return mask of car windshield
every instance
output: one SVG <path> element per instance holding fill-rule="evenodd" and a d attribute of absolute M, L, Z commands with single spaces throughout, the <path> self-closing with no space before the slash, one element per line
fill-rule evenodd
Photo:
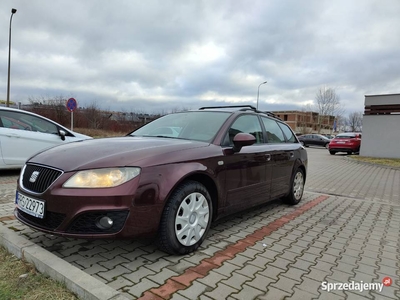
<path fill-rule="evenodd" d="M 157 119 L 150 123 L 145 125 L 129 134 L 132 136 L 147 136 L 169 138 L 175 138 L 210 142 L 230 115 L 230 112 L 200 111 L 194 112 L 184 112 L 167 115 Z"/>

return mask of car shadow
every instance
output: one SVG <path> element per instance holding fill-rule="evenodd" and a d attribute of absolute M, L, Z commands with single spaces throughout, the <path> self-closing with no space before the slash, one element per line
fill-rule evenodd
<path fill-rule="evenodd" d="M 155 238 L 119 239 L 76 239 L 56 236 L 27 228 L 19 233 L 23 235 L 34 242 L 39 246 L 68 261 L 73 257 L 81 257 L 81 260 L 73 261 L 74 265 L 84 271 L 88 266 L 84 258 L 89 259 L 98 259 L 105 262 L 110 258 L 119 255 L 123 257 L 124 263 L 121 265 L 128 265 L 138 260 L 142 260 L 143 266 L 154 263 L 154 261 L 148 260 L 144 261 L 139 257 L 151 254 L 158 258 L 163 257 L 169 257 L 172 259 L 175 257 L 190 257 L 193 255 L 204 255 L 203 251 L 207 252 L 207 248 L 212 244 L 219 242 L 224 242 L 232 232 L 224 232 L 236 225 L 249 226 L 244 224 L 258 216 L 270 212 L 276 208 L 286 209 L 290 206 L 284 204 L 280 198 L 254 207 L 238 213 L 224 217 L 212 223 L 208 236 L 198 250 L 190 254 L 179 256 L 167 254 L 158 249 Z M 111 252 L 115 251 L 115 255 Z"/>
<path fill-rule="evenodd" d="M 0 170 L 0 177 L 5 176 L 19 176 L 19 175 L 21 171 L 21 169 L 12 169 L 8 170 Z"/>

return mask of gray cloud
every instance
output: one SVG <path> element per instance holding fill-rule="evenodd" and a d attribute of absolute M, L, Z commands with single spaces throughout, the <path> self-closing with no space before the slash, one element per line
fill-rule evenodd
<path fill-rule="evenodd" d="M 75 1 L 41 1 L 3 0 L 0 4 L 0 64 L 0 81 L 4 88 L 0 90 L 0 99 L 6 99 L 8 40 L 8 30 L 11 7 L 19 9 L 13 19 L 11 100 L 26 102 L 29 97 L 58 95 L 74 96 L 82 106 L 97 100 L 103 108 L 151 111 L 179 108 L 196 108 L 200 106 L 244 103 L 255 104 L 259 82 L 269 81 L 260 88 L 260 108 L 269 110 L 284 109 L 298 109 L 315 98 L 316 91 L 322 86 L 335 88 L 348 111 L 363 111 L 364 94 L 398 93 L 400 84 L 398 51 L 400 44 L 400 4 L 397 0 L 377 1 L 293 1 L 186 1 L 180 0 L 150 1 Z"/>

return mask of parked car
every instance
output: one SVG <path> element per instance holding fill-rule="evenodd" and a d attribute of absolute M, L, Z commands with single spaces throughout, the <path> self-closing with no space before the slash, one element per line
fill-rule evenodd
<path fill-rule="evenodd" d="M 206 237 L 212 221 L 227 215 L 282 197 L 287 204 L 295 205 L 301 200 L 306 178 L 307 152 L 300 144 L 288 125 L 268 113 L 261 112 L 250 106 L 208 108 L 171 114 L 157 119 L 132 132 L 125 137 L 98 139 L 56 147 L 40 153 L 28 160 L 21 172 L 17 188 L 15 217 L 23 223 L 35 229 L 52 234 L 75 238 L 129 238 L 154 235 L 161 250 L 172 254 L 184 254 L 196 250 Z M 165 128 L 170 128 L 179 135 L 171 138 L 171 131 Z"/>
<path fill-rule="evenodd" d="M 338 152 L 345 152 L 348 154 L 357 153 L 360 151 L 361 139 L 362 135 L 363 134 L 359 133 L 347 132 L 349 133 L 341 133 L 336 136 L 330 143 L 328 147 L 330 154 L 333 155 Z"/>
<path fill-rule="evenodd" d="M 306 134 L 298 137 L 299 140 L 302 145 L 306 147 L 311 146 L 319 146 L 327 148 L 331 140 L 328 138 L 320 134 Z"/>
<path fill-rule="evenodd" d="M 26 160 L 30 157 L 38 152 L 50 147 L 57 145 L 74 141 L 79 141 L 87 139 L 91 139 L 91 137 L 74 132 L 51 120 L 34 113 L 22 110 L 5 107 L 0 107 L 0 169 L 10 169 L 23 167 Z"/>

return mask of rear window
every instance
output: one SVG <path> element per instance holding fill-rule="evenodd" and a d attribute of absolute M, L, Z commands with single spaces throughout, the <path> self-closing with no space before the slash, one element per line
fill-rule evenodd
<path fill-rule="evenodd" d="M 344 139 L 355 138 L 359 136 L 353 133 L 347 133 L 345 134 L 339 134 L 335 137 L 337 138 L 340 139 Z"/>

